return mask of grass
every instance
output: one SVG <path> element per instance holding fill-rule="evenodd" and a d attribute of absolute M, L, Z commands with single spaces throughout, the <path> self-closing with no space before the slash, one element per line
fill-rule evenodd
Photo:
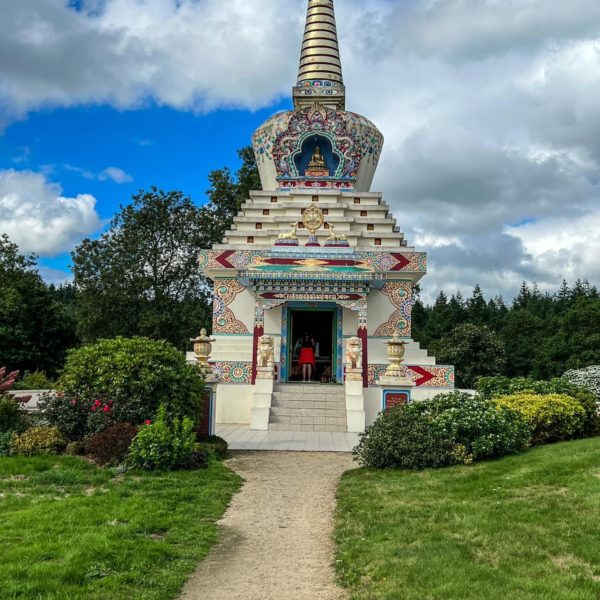
<path fill-rule="evenodd" d="M 0 599 L 25 598 L 29 600 L 126 599 L 163 600 L 177 597 L 184 582 L 218 537 L 216 523 L 240 485 L 240 478 L 221 463 L 213 462 L 207 470 L 170 473 L 118 473 L 114 470 L 98 469 L 77 457 L 46 457 L 28 458 L 0 458 Z"/>
<path fill-rule="evenodd" d="M 600 438 L 596 438 L 541 447 L 518 456 L 471 466 L 419 472 L 354 470 L 345 474 L 340 484 L 336 526 L 338 577 L 350 589 L 352 599 L 421 600 L 455 599 L 500 600 L 597 600 L 600 596 Z"/>

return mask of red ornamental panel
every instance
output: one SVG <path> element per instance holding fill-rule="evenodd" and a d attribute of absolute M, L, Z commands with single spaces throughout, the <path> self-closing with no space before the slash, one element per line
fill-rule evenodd
<path fill-rule="evenodd" d="M 408 404 L 410 401 L 410 396 L 409 392 L 387 392 L 387 390 L 384 394 L 385 411 L 396 406 L 402 406 Z"/>

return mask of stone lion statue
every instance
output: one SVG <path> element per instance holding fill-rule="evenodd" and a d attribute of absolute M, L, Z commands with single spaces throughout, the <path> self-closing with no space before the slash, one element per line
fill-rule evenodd
<path fill-rule="evenodd" d="M 257 367 L 267 367 L 271 366 L 274 362 L 274 341 L 273 337 L 269 336 L 262 336 L 259 340 L 257 355 Z"/>
<path fill-rule="evenodd" d="M 350 369 L 362 369 L 362 344 L 361 340 L 357 337 L 353 337 L 347 340 L 346 347 L 346 363 Z"/>

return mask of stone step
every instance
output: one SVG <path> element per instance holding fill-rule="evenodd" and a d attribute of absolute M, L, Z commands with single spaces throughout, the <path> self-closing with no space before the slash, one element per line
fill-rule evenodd
<path fill-rule="evenodd" d="M 293 393 L 303 395 L 316 395 L 321 396 L 340 395 L 345 395 L 345 391 L 343 386 L 339 385 L 306 384 L 305 384 L 280 384 L 274 387 L 274 393 Z"/>
<path fill-rule="evenodd" d="M 343 425 L 331 425 L 327 426 L 315 425 L 292 425 L 280 423 L 272 423 L 268 426 L 270 431 L 301 432 L 347 432 L 347 426 Z"/>
<path fill-rule="evenodd" d="M 324 400 L 318 399 L 314 399 L 308 400 L 292 396 L 292 397 L 287 396 L 273 395 L 272 400 L 272 406 L 287 406 L 297 408 L 326 408 L 345 407 L 345 398 L 335 399 L 328 399 Z"/>
<path fill-rule="evenodd" d="M 347 422 L 345 417 L 330 417 L 308 416 L 299 417 L 281 416 L 272 416 L 270 420 L 269 429 L 272 425 L 276 425 L 280 428 L 286 425 L 291 430 L 295 430 L 301 426 L 312 426 L 322 431 L 328 431 L 330 427 L 334 427 L 337 431 L 337 428 L 342 427 L 346 430 L 347 428 Z"/>
<path fill-rule="evenodd" d="M 309 417 L 319 417 L 342 418 L 346 418 L 346 406 L 329 408 L 301 408 L 272 406 L 270 411 L 271 417 Z"/>
<path fill-rule="evenodd" d="M 274 391 L 272 396 L 279 398 L 285 398 L 310 401 L 339 401 L 345 399 L 345 393 L 316 394 L 305 394 L 297 392 L 281 391 Z"/>

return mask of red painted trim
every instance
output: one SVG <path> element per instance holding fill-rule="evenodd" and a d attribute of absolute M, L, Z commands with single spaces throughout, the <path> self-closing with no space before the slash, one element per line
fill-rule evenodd
<path fill-rule="evenodd" d="M 394 253 L 390 255 L 399 262 L 390 270 L 395 271 L 400 271 L 410 264 L 410 260 L 408 260 L 405 256 L 401 254 Z"/>
<path fill-rule="evenodd" d="M 362 358 L 363 380 L 363 387 L 368 389 L 369 385 L 369 379 L 368 372 L 369 368 L 368 357 L 368 331 L 366 327 L 362 328 L 359 328 L 357 332 L 357 337 L 361 338 L 362 346 Z"/>
<path fill-rule="evenodd" d="M 259 340 L 264 334 L 264 326 L 262 327 L 254 327 L 253 344 L 253 350 L 252 369 L 251 382 L 253 386 L 256 382 L 257 370 L 257 356 Z"/>
<path fill-rule="evenodd" d="M 422 386 L 429 382 L 430 380 L 434 379 L 434 374 L 424 368 L 416 366 L 408 366 L 407 368 L 411 370 L 422 377 L 418 378 L 415 382 L 416 386 Z"/>

